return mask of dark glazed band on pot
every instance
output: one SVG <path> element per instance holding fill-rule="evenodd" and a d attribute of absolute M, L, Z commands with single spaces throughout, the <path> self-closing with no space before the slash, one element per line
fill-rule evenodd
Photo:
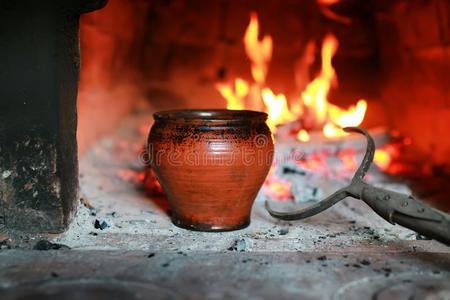
<path fill-rule="evenodd" d="M 163 111 L 154 113 L 154 117 L 155 121 L 179 121 L 183 122 L 188 121 L 202 121 L 215 123 L 216 122 L 231 122 L 254 121 L 258 120 L 264 122 L 267 118 L 267 114 L 263 112 L 252 111 L 248 110 L 237 110 L 215 109 L 193 109 L 191 110 L 177 110 Z"/>

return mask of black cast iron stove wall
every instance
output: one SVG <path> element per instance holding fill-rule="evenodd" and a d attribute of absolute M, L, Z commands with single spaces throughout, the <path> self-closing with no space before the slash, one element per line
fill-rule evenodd
<path fill-rule="evenodd" d="M 33 232 L 61 232 L 66 228 L 77 207 L 78 173 L 76 134 L 77 115 L 76 110 L 76 101 L 80 63 L 78 30 L 80 14 L 101 8 L 106 4 L 107 0 L 35 1 L 12 1 L 0 0 L 0 7 L 0 228 Z"/>

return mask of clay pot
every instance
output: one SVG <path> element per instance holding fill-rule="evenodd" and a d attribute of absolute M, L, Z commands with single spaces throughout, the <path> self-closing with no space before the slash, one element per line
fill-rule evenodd
<path fill-rule="evenodd" d="M 249 226 L 251 209 L 256 196 L 271 166 L 274 147 L 271 133 L 265 122 L 268 114 L 251 111 L 214 110 L 176 110 L 154 113 L 155 122 L 149 136 L 149 149 L 150 163 L 158 180 L 166 193 L 172 208 L 172 220 L 175 225 L 189 229 L 203 231 L 226 231 L 240 229 Z"/>

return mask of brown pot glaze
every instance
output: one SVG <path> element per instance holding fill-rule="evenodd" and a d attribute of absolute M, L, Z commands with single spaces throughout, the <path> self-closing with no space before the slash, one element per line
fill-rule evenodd
<path fill-rule="evenodd" d="M 174 110 L 154 114 L 155 123 L 152 128 L 149 137 L 149 146 L 150 162 L 156 176 L 166 193 L 172 208 L 172 219 L 174 224 L 184 228 L 203 231 L 224 231 L 240 229 L 249 225 L 251 209 L 255 198 L 271 166 L 274 147 L 271 133 L 265 122 L 268 114 L 251 111 L 215 110 Z"/>

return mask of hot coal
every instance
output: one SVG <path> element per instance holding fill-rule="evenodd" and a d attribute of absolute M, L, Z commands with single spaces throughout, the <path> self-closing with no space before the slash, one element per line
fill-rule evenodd
<path fill-rule="evenodd" d="M 92 216 L 96 216 L 97 214 L 97 212 L 95 208 L 89 203 L 87 199 L 83 198 L 80 198 L 80 202 L 86 207 L 89 209 L 91 217 Z"/>

